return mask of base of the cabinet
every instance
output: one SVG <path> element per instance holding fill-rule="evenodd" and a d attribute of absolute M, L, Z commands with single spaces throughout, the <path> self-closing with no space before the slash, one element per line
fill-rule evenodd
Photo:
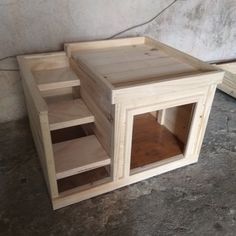
<path fill-rule="evenodd" d="M 155 167 L 151 166 L 146 166 L 145 172 L 143 168 L 143 170 L 137 173 L 131 173 L 131 175 L 126 178 L 119 179 L 111 181 L 107 179 L 101 180 L 100 184 L 88 189 L 83 190 L 79 189 L 76 191 L 66 191 L 60 194 L 58 198 L 53 198 L 52 201 L 53 209 L 55 210 L 69 205 L 74 204 L 87 199 L 106 193 L 125 186 L 147 179 L 164 173 L 184 166 L 192 164 L 197 162 L 199 156 L 193 156 L 183 157 L 183 155 L 178 155 L 176 156 L 159 162 L 158 166 Z"/>

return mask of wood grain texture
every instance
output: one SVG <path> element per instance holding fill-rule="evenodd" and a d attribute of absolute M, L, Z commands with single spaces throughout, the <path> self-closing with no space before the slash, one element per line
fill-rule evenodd
<path fill-rule="evenodd" d="M 49 193 L 52 198 L 58 196 L 58 190 L 56 181 L 55 164 L 53 158 L 53 154 L 50 134 L 48 118 L 47 106 L 44 100 L 41 96 L 34 79 L 33 75 L 31 71 L 31 63 L 27 59 L 22 56 L 17 58 L 20 67 L 24 92 L 26 100 L 27 109 L 29 115 L 30 125 L 34 139 L 35 144 L 39 157 L 42 168 L 47 185 Z"/>
<path fill-rule="evenodd" d="M 162 124 L 180 140 L 185 144 L 187 143 L 189 131 L 194 110 L 194 104 L 186 104 L 188 105 L 184 105 L 166 109 L 165 112 L 165 116 L 164 120 Z"/>
<path fill-rule="evenodd" d="M 46 70 L 41 70 L 33 71 L 33 74 L 36 82 L 40 91 L 46 91 L 50 90 L 63 88 L 76 86 L 80 85 L 80 82 L 78 78 L 75 74 L 70 68 L 66 67 L 65 68 L 61 68 Z"/>
<path fill-rule="evenodd" d="M 96 168 L 103 166 L 110 165 L 110 159 L 94 135 L 84 137 L 77 139 L 75 139 L 68 141 L 53 144 L 53 148 L 57 179 L 63 178 L 83 172 Z"/>
<path fill-rule="evenodd" d="M 149 113 L 141 115 L 134 116 L 134 123 L 132 140 L 131 163 L 130 169 L 132 169 L 140 167 L 166 159 L 183 153 L 184 149 L 184 144 L 175 136 L 167 129 L 163 126 L 157 123 L 155 118 Z"/>
<path fill-rule="evenodd" d="M 224 70 L 225 71 L 225 75 L 223 81 L 223 83 L 219 85 L 218 86 L 219 89 L 233 97 L 236 98 L 236 62 L 232 62 L 228 63 L 221 63 L 216 65 L 216 67 L 217 67 Z"/>
<path fill-rule="evenodd" d="M 48 113 L 50 128 L 50 130 L 54 130 L 68 127 L 73 126 L 80 125 L 92 122 L 94 122 L 94 117 L 87 107 L 84 103 L 82 99 L 73 99 L 71 95 L 67 96 L 62 96 L 50 97 L 46 99 L 45 99 L 47 103 L 48 107 Z"/>

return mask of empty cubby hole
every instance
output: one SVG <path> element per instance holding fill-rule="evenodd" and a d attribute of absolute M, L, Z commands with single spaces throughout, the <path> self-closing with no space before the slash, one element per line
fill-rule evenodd
<path fill-rule="evenodd" d="M 133 125 L 132 143 L 131 154 L 131 161 L 130 166 L 131 170 L 149 165 L 155 163 L 157 163 L 166 159 L 177 156 L 181 154 L 184 155 L 185 148 L 188 140 L 188 136 L 191 124 L 195 104 L 189 104 L 168 108 L 164 110 L 150 112 L 148 113 L 136 115 L 134 116 Z"/>

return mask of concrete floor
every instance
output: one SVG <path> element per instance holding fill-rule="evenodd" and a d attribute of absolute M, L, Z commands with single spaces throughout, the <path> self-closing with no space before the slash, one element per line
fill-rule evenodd
<path fill-rule="evenodd" d="M 27 119 L 0 125 L 0 231 L 0 235 L 35 235 L 80 235 L 122 235 L 126 236 L 133 235 L 137 236 L 158 235 L 236 235 L 236 101 L 232 98 L 217 91 L 200 157 L 199 163 L 167 173 L 115 191 L 56 211 L 52 210 L 34 146 Z"/>

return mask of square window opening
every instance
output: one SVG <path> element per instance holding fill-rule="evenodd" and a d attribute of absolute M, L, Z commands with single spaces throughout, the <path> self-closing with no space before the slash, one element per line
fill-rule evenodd
<path fill-rule="evenodd" d="M 173 107 L 162 110 L 150 112 L 149 113 L 139 114 L 134 116 L 133 125 L 132 143 L 131 152 L 131 161 L 130 166 L 131 172 L 145 166 L 158 164 L 161 161 L 180 155 L 184 155 L 187 143 L 193 115 L 196 104 L 194 103 Z"/>

